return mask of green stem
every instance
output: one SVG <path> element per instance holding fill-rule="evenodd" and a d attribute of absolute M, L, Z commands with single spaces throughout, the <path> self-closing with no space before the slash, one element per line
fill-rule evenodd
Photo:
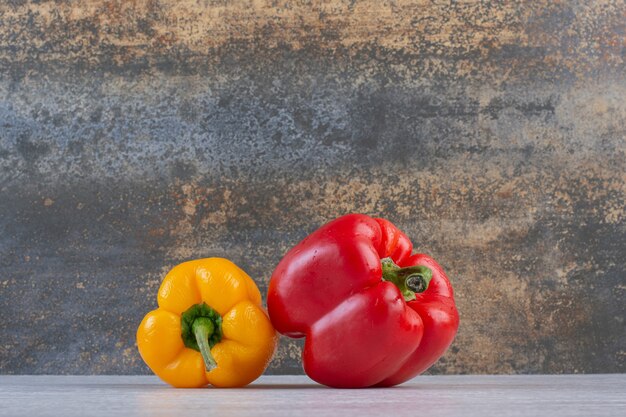
<path fill-rule="evenodd" d="M 399 288 L 406 301 L 411 301 L 416 299 L 415 294 L 423 292 L 427 289 L 432 277 L 432 271 L 427 267 L 419 265 L 401 268 L 393 262 L 392 258 L 385 258 L 381 260 L 382 268 L 382 279 L 386 281 L 391 282 Z"/>
<path fill-rule="evenodd" d="M 210 351 L 209 338 L 213 333 L 215 328 L 213 322 L 208 318 L 204 317 L 200 317 L 195 319 L 192 326 L 192 330 L 194 334 L 205 364 L 206 371 L 209 372 L 217 367 L 217 364 Z"/>
<path fill-rule="evenodd" d="M 211 354 L 211 348 L 222 340 L 222 319 L 219 313 L 205 303 L 199 303 L 192 306 L 181 315 L 181 337 L 185 346 L 200 352 L 204 360 L 206 371 L 208 372 L 217 367 L 216 361 Z"/>

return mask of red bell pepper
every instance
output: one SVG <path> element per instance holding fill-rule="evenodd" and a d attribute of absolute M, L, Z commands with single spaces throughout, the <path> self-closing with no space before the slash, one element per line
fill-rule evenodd
<path fill-rule="evenodd" d="M 306 337 L 303 353 L 303 369 L 315 381 L 333 387 L 351 387 L 388 386 L 399 384 L 425 371 L 446 351 L 455 336 L 459 322 L 451 285 L 442 268 L 429 256 L 422 254 L 412 254 L 412 244 L 405 234 L 385 219 L 375 219 L 361 214 L 351 214 L 339 218 L 323 226 L 292 248 L 279 263 L 271 278 L 268 295 L 268 308 L 271 321 L 280 333 L 293 337 Z"/>

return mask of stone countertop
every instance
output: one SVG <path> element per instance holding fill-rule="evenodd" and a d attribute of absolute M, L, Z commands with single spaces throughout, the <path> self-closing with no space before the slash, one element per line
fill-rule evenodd
<path fill-rule="evenodd" d="M 321 416 L 339 415 L 343 416 L 426 415 L 430 417 L 462 415 L 466 417 L 477 416 L 608 416 L 624 415 L 626 408 L 626 374 L 604 375 L 430 376 L 420 376 L 396 388 L 350 390 L 332 389 L 319 385 L 304 376 L 264 376 L 245 389 L 173 389 L 151 376 L 0 376 L 0 416 L 112 416 L 117 415 L 130 416 L 243 416 L 248 415 L 277 417 L 310 415 Z"/>

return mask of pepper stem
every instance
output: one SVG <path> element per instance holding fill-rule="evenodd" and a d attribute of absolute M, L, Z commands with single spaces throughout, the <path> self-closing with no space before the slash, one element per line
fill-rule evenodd
<path fill-rule="evenodd" d="M 210 349 L 222 340 L 222 319 L 218 312 L 203 302 L 190 306 L 181 316 L 181 337 L 183 342 L 186 347 L 200 352 L 204 360 L 206 372 L 208 372 L 217 367 L 216 360 L 212 357 Z"/>
<path fill-rule="evenodd" d="M 432 278 L 432 272 L 428 267 L 419 265 L 401 268 L 390 258 L 385 258 L 381 260 L 382 268 L 382 280 L 391 282 L 397 286 L 404 297 L 405 301 L 411 301 L 416 299 L 415 294 L 423 292 L 428 288 L 429 283 Z"/>
<path fill-rule="evenodd" d="M 217 367 L 217 364 L 210 351 L 209 338 L 213 333 L 215 328 L 213 323 L 209 318 L 203 317 L 199 317 L 194 320 L 192 327 L 192 330 L 204 361 L 206 371 L 209 372 Z"/>

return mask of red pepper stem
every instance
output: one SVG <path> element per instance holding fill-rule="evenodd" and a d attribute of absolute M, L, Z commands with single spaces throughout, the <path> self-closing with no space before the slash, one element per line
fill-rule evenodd
<path fill-rule="evenodd" d="M 432 278 L 432 271 L 427 267 L 419 265 L 401 268 L 390 258 L 385 258 L 381 260 L 382 268 L 382 280 L 391 282 L 397 286 L 404 297 L 405 301 L 411 301 L 416 299 L 415 294 L 423 292 L 428 288 L 429 283 Z"/>
<path fill-rule="evenodd" d="M 209 372 L 217 367 L 217 364 L 210 351 L 209 338 L 213 333 L 215 328 L 214 324 L 209 318 L 203 317 L 199 317 L 194 320 L 192 327 L 192 330 L 194 334 L 205 364 L 206 371 Z"/>

